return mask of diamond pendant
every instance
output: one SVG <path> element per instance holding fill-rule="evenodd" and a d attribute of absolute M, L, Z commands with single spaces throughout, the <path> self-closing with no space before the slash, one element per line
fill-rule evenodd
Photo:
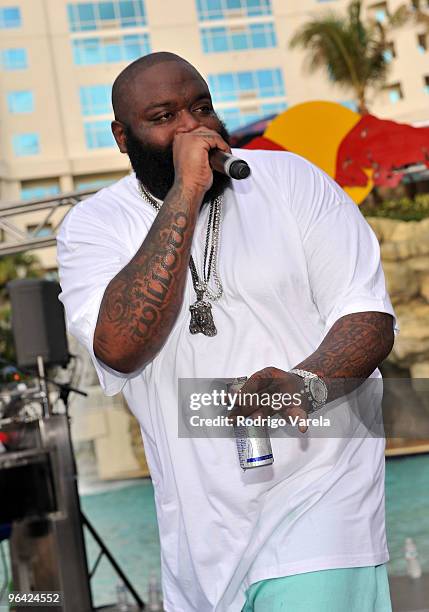
<path fill-rule="evenodd" d="M 212 307 L 210 303 L 200 298 L 190 306 L 191 320 L 189 329 L 191 334 L 202 333 L 207 336 L 215 336 L 217 333 L 212 314 Z"/>

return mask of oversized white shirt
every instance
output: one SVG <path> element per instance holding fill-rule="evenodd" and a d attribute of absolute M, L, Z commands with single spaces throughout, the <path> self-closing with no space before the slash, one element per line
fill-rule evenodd
<path fill-rule="evenodd" d="M 213 338 L 189 333 L 189 306 L 196 300 L 189 273 L 182 307 L 166 343 L 153 361 L 138 373 L 119 374 L 96 359 L 92 345 L 100 304 L 109 281 L 134 257 L 155 218 L 155 210 L 141 198 L 135 175 L 130 175 L 75 206 L 66 217 L 58 236 L 58 263 L 68 329 L 88 349 L 106 395 L 122 391 L 131 410 L 139 420 L 154 487 L 161 546 L 164 600 L 166 612 L 239 612 L 245 601 L 245 589 L 258 580 L 332 568 L 376 565 L 388 561 L 384 519 L 384 438 L 346 435 L 330 438 L 307 435 L 272 438 L 274 464 L 243 472 L 239 465 L 234 439 L 212 437 L 186 438 L 178 436 L 178 378 L 214 379 L 249 375 L 269 365 L 287 371 L 312 353 L 337 319 L 351 313 L 365 311 L 393 312 L 385 287 L 377 239 L 354 203 L 328 176 L 304 159 L 287 152 L 238 151 L 252 169 L 251 178 L 233 183 L 224 196 L 218 269 L 225 293 L 212 309 L 218 332 Z M 202 210 L 195 230 L 192 252 L 201 269 L 208 213 L 207 205 Z M 347 428 L 351 417 L 341 405 L 330 412 Z"/>

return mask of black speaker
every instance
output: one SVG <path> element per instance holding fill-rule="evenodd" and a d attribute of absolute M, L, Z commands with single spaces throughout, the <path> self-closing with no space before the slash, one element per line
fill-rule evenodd
<path fill-rule="evenodd" d="M 22 367 L 37 367 L 37 356 L 41 355 L 46 366 L 65 365 L 69 362 L 69 356 L 63 305 L 57 298 L 61 290 L 59 282 L 42 279 L 21 279 L 12 281 L 7 284 L 12 306 L 12 328 L 18 365 Z"/>

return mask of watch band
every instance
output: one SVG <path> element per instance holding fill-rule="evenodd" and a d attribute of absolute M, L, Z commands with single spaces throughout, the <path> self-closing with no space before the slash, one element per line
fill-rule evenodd
<path fill-rule="evenodd" d="M 327 401 L 328 393 L 326 383 L 317 375 L 311 372 L 297 368 L 294 368 L 289 372 L 302 378 L 304 383 L 304 387 L 300 392 L 306 396 L 310 405 L 309 415 L 314 412 L 323 408 Z M 316 382 L 319 391 L 318 394 L 318 399 L 314 396 L 313 389 Z"/>

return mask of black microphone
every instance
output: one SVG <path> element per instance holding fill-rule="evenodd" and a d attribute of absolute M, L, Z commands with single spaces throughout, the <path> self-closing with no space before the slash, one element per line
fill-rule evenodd
<path fill-rule="evenodd" d="M 232 178 L 238 180 L 247 178 L 251 172 L 250 168 L 246 161 L 224 152 L 218 149 L 214 149 L 209 152 L 209 160 L 211 168 Z"/>

